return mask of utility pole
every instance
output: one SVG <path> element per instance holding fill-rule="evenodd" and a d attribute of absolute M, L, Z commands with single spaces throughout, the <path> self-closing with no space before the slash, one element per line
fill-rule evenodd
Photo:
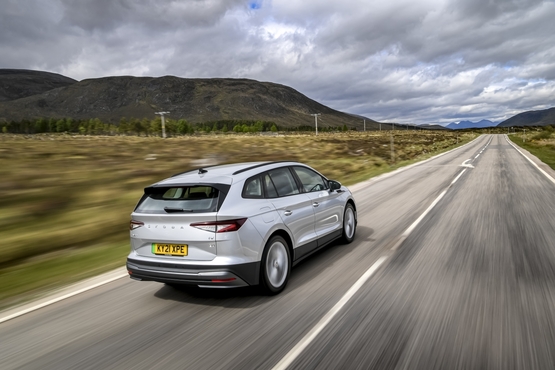
<path fill-rule="evenodd" d="M 390 133 L 390 140 L 391 158 L 392 163 L 393 165 L 395 161 L 394 146 L 394 140 L 393 133 Z"/>
<path fill-rule="evenodd" d="M 160 112 L 156 112 L 154 113 L 161 116 L 162 134 L 162 135 L 164 139 L 166 138 L 165 125 L 165 120 L 164 116 L 165 114 L 169 114 L 171 112 L 166 111 L 162 111 Z"/>
<path fill-rule="evenodd" d="M 312 114 L 310 115 L 315 117 L 315 132 L 317 136 L 318 134 L 318 128 L 317 124 L 318 120 L 318 116 L 322 115 L 320 114 L 322 113 L 315 113 L 317 114 Z"/>

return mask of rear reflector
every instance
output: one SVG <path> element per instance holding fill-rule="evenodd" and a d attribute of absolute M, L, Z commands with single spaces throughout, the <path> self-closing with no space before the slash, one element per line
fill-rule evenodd
<path fill-rule="evenodd" d="M 239 219 L 220 221 L 213 221 L 194 223 L 190 224 L 190 226 L 203 230 L 216 233 L 230 232 L 239 230 L 240 227 L 246 222 L 247 218 L 243 218 Z"/>
<path fill-rule="evenodd" d="M 218 283 L 229 282 L 236 280 L 236 278 L 229 278 L 225 279 L 214 279 L 210 280 L 214 283 Z"/>

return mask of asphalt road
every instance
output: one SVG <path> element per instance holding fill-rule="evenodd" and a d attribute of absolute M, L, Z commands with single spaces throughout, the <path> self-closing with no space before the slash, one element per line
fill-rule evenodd
<path fill-rule="evenodd" d="M 191 291 L 176 290 L 157 283 L 136 282 L 125 278 L 0 324 L 0 369 L 271 369 L 284 358 L 291 358 L 289 369 L 555 369 L 555 186 L 508 143 L 503 135 L 486 135 L 461 148 L 378 181 L 370 181 L 353 187 L 358 206 L 359 224 L 355 241 L 349 245 L 335 244 L 294 268 L 286 291 L 275 297 L 260 296 L 255 289 Z M 385 261 L 305 348 L 292 356 L 291 351 L 322 319 L 362 275 L 383 256 Z M 413 224 L 428 209 L 418 225 Z M 430 211 L 429 206 L 442 197 Z"/>

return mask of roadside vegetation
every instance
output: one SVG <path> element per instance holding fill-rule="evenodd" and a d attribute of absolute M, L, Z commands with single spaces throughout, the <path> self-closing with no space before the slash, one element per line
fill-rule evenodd
<path fill-rule="evenodd" d="M 206 133 L 163 139 L 151 136 L 106 136 L 71 134 L 0 134 L 0 241 L 0 308 L 31 298 L 47 289 L 66 284 L 124 265 L 129 248 L 128 235 L 129 216 L 146 186 L 178 172 L 215 164 L 249 161 L 280 160 L 296 160 L 309 164 L 330 178 L 349 185 L 413 162 L 421 160 L 469 141 L 478 135 L 471 132 L 398 130 L 394 131 L 352 132 L 311 134 L 273 133 L 262 134 Z"/>
<path fill-rule="evenodd" d="M 116 135 L 135 136 L 161 136 L 162 130 L 162 124 L 160 116 L 153 119 L 139 119 L 135 118 L 129 119 L 123 117 L 118 124 L 103 121 L 97 118 L 85 120 L 66 118 L 41 118 L 34 120 L 28 120 L 5 122 L 0 122 L 0 133 L 24 134 L 57 133 L 88 135 L 107 135 L 112 136 Z M 175 120 L 170 118 L 165 118 L 165 131 L 167 136 L 178 136 L 208 133 L 226 133 L 230 132 L 239 133 L 274 132 L 282 131 L 293 132 L 305 131 L 311 132 L 315 129 L 311 126 L 280 127 L 271 121 L 235 120 L 223 120 L 192 123 L 184 119 Z M 318 129 L 322 132 L 344 132 L 349 131 L 347 126 L 322 126 Z M 384 127 L 390 125 L 384 123 Z"/>
<path fill-rule="evenodd" d="M 537 127 L 527 128 L 525 132 L 524 128 L 519 128 L 518 131 L 514 131 L 509 134 L 509 138 L 517 145 L 527 150 L 555 170 L 555 130 L 553 126 L 545 126 L 543 127 Z"/>

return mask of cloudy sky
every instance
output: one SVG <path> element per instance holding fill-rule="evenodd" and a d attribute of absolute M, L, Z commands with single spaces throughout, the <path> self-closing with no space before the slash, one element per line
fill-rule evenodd
<path fill-rule="evenodd" d="M 523 111 L 555 107 L 555 0 L 223 0 L 3 0 L 0 9 L 0 68 L 36 69 L 59 73 L 78 80 L 115 75 L 248 78 L 291 86 L 309 97 L 336 109 L 382 121 L 418 124 L 487 119 L 498 122 Z"/>

